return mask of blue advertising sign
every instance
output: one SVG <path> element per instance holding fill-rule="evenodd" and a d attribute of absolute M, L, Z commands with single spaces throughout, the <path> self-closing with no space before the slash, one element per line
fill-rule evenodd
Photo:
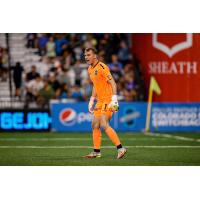
<path fill-rule="evenodd" d="M 51 121 L 49 110 L 17 110 L 14 109 L 10 110 L 0 110 L 0 130 L 3 131 L 36 131 L 34 130 L 41 131 L 45 131 L 50 129 Z"/>
<path fill-rule="evenodd" d="M 79 131 L 77 132 L 86 131 L 91 131 L 91 126 L 92 116 L 88 111 L 88 104 L 86 103 L 53 103 L 51 104 L 52 124 L 52 130 L 55 131 Z"/>
<path fill-rule="evenodd" d="M 114 115 L 117 115 L 116 123 L 114 123 L 114 128 L 119 131 L 143 131 L 145 127 L 146 117 L 147 104 L 145 103 L 136 103 L 138 102 L 133 103 L 121 102 L 120 104 L 120 108 L 118 112 Z"/>
<path fill-rule="evenodd" d="M 155 132 L 159 132 L 192 131 L 200 131 L 200 103 L 153 103 L 152 106 L 150 125 L 150 131 Z M 61 131 L 65 132 L 69 131 L 86 132 L 91 131 L 92 115 L 88 111 L 88 103 L 53 103 L 52 106 L 52 130 L 57 131 Z M 112 119 L 110 123 L 113 128 L 117 131 L 128 132 L 140 132 L 145 129 L 146 117 L 147 103 L 131 102 L 120 102 L 120 108 L 118 112 L 113 114 Z"/>
<path fill-rule="evenodd" d="M 51 116 L 49 110 L 41 110 L 37 109 L 27 110 L 14 109 L 8 110 L 0 110 L 0 131 L 48 131 L 52 127 L 52 131 L 65 132 L 90 132 L 91 130 L 92 115 L 88 111 L 88 103 L 85 102 L 81 103 L 51 103 Z M 159 132 L 196 131 L 200 131 L 200 103 L 153 103 L 152 105 L 150 125 L 150 131 L 155 132 Z M 120 102 L 120 108 L 118 112 L 113 114 L 110 124 L 116 131 L 129 132 L 139 132 L 145 130 L 147 103 L 129 102 Z"/>
<path fill-rule="evenodd" d="M 92 129 L 91 128 L 92 116 L 88 111 L 88 103 L 52 103 L 51 105 L 52 121 L 52 130 L 55 131 L 73 131 L 82 132 L 91 131 Z M 122 103 L 124 102 L 120 103 L 120 109 L 116 114 L 115 112 L 110 123 L 113 128 L 118 131 L 141 131 L 143 130 L 145 126 L 146 114 L 146 103 Z"/>
<path fill-rule="evenodd" d="M 154 103 L 152 106 L 151 119 L 150 130 L 153 131 L 166 132 L 173 131 L 200 131 L 200 103 Z"/>

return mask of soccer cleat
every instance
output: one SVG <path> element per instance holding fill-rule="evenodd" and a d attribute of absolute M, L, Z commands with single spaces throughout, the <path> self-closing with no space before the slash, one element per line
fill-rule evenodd
<path fill-rule="evenodd" d="M 118 152 L 117 159 L 119 159 L 123 157 L 124 157 L 125 153 L 126 155 L 127 150 L 123 147 L 119 149 L 118 148 Z"/>
<path fill-rule="evenodd" d="M 100 158 L 101 157 L 101 153 L 99 152 L 92 152 L 87 155 L 82 157 L 87 158 Z"/>

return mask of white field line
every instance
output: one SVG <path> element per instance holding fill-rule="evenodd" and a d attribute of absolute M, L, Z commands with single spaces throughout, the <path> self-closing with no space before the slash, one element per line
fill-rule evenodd
<path fill-rule="evenodd" d="M 189 141 L 200 142 L 200 139 L 196 139 L 187 137 L 179 136 L 169 134 L 159 133 L 150 133 L 146 135 L 153 136 L 162 137 L 167 138 L 179 140 L 185 141 Z"/>
<path fill-rule="evenodd" d="M 0 138 L 0 141 L 90 141 L 92 140 L 92 136 L 91 138 Z M 142 141 L 157 140 L 157 138 L 120 138 L 120 140 L 138 141 Z M 102 140 L 107 141 L 111 141 L 107 138 L 102 138 Z M 167 138 L 159 138 L 162 140 L 167 140 Z"/>
<path fill-rule="evenodd" d="M 91 138 L 0 138 L 0 141 L 87 141 L 92 140 L 92 136 Z M 106 140 L 108 139 L 104 139 L 102 140 Z"/>
<path fill-rule="evenodd" d="M 83 149 L 83 148 L 87 149 L 91 149 L 94 147 L 90 146 L 0 146 L 0 149 Z M 178 149 L 183 148 L 200 148 L 200 146 L 126 146 L 126 148 L 150 148 L 163 149 L 180 148 Z M 103 146 L 100 148 L 108 149 L 113 148 L 117 148 L 114 146 Z"/>

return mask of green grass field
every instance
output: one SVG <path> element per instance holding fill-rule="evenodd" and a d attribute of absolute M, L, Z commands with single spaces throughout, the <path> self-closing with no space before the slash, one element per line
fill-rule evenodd
<path fill-rule="evenodd" d="M 81 158 L 92 150 L 92 141 L 91 134 L 87 133 L 80 134 L 80 133 L 61 134 L 57 133 L 0 133 L 0 165 L 3 166 L 196 166 L 200 165 L 200 133 L 187 134 L 186 133 L 168 134 L 154 134 L 148 135 L 132 133 L 123 133 L 119 134 L 123 145 L 127 148 L 127 155 L 122 159 L 116 159 L 117 151 L 105 134 L 103 135 L 102 146 L 102 158 L 92 159 Z"/>

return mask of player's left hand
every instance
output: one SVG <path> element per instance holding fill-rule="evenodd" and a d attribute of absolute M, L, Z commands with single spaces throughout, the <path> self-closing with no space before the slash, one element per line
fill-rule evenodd
<path fill-rule="evenodd" d="M 96 97 L 91 96 L 88 106 L 88 109 L 91 114 L 95 113 L 94 112 L 94 107 L 93 109 L 95 98 Z"/>
<path fill-rule="evenodd" d="M 117 112 L 119 110 L 119 106 L 117 98 L 117 95 L 113 95 L 112 98 L 112 99 L 109 105 L 108 104 L 108 108 L 111 108 L 113 110 L 111 111 Z"/>

